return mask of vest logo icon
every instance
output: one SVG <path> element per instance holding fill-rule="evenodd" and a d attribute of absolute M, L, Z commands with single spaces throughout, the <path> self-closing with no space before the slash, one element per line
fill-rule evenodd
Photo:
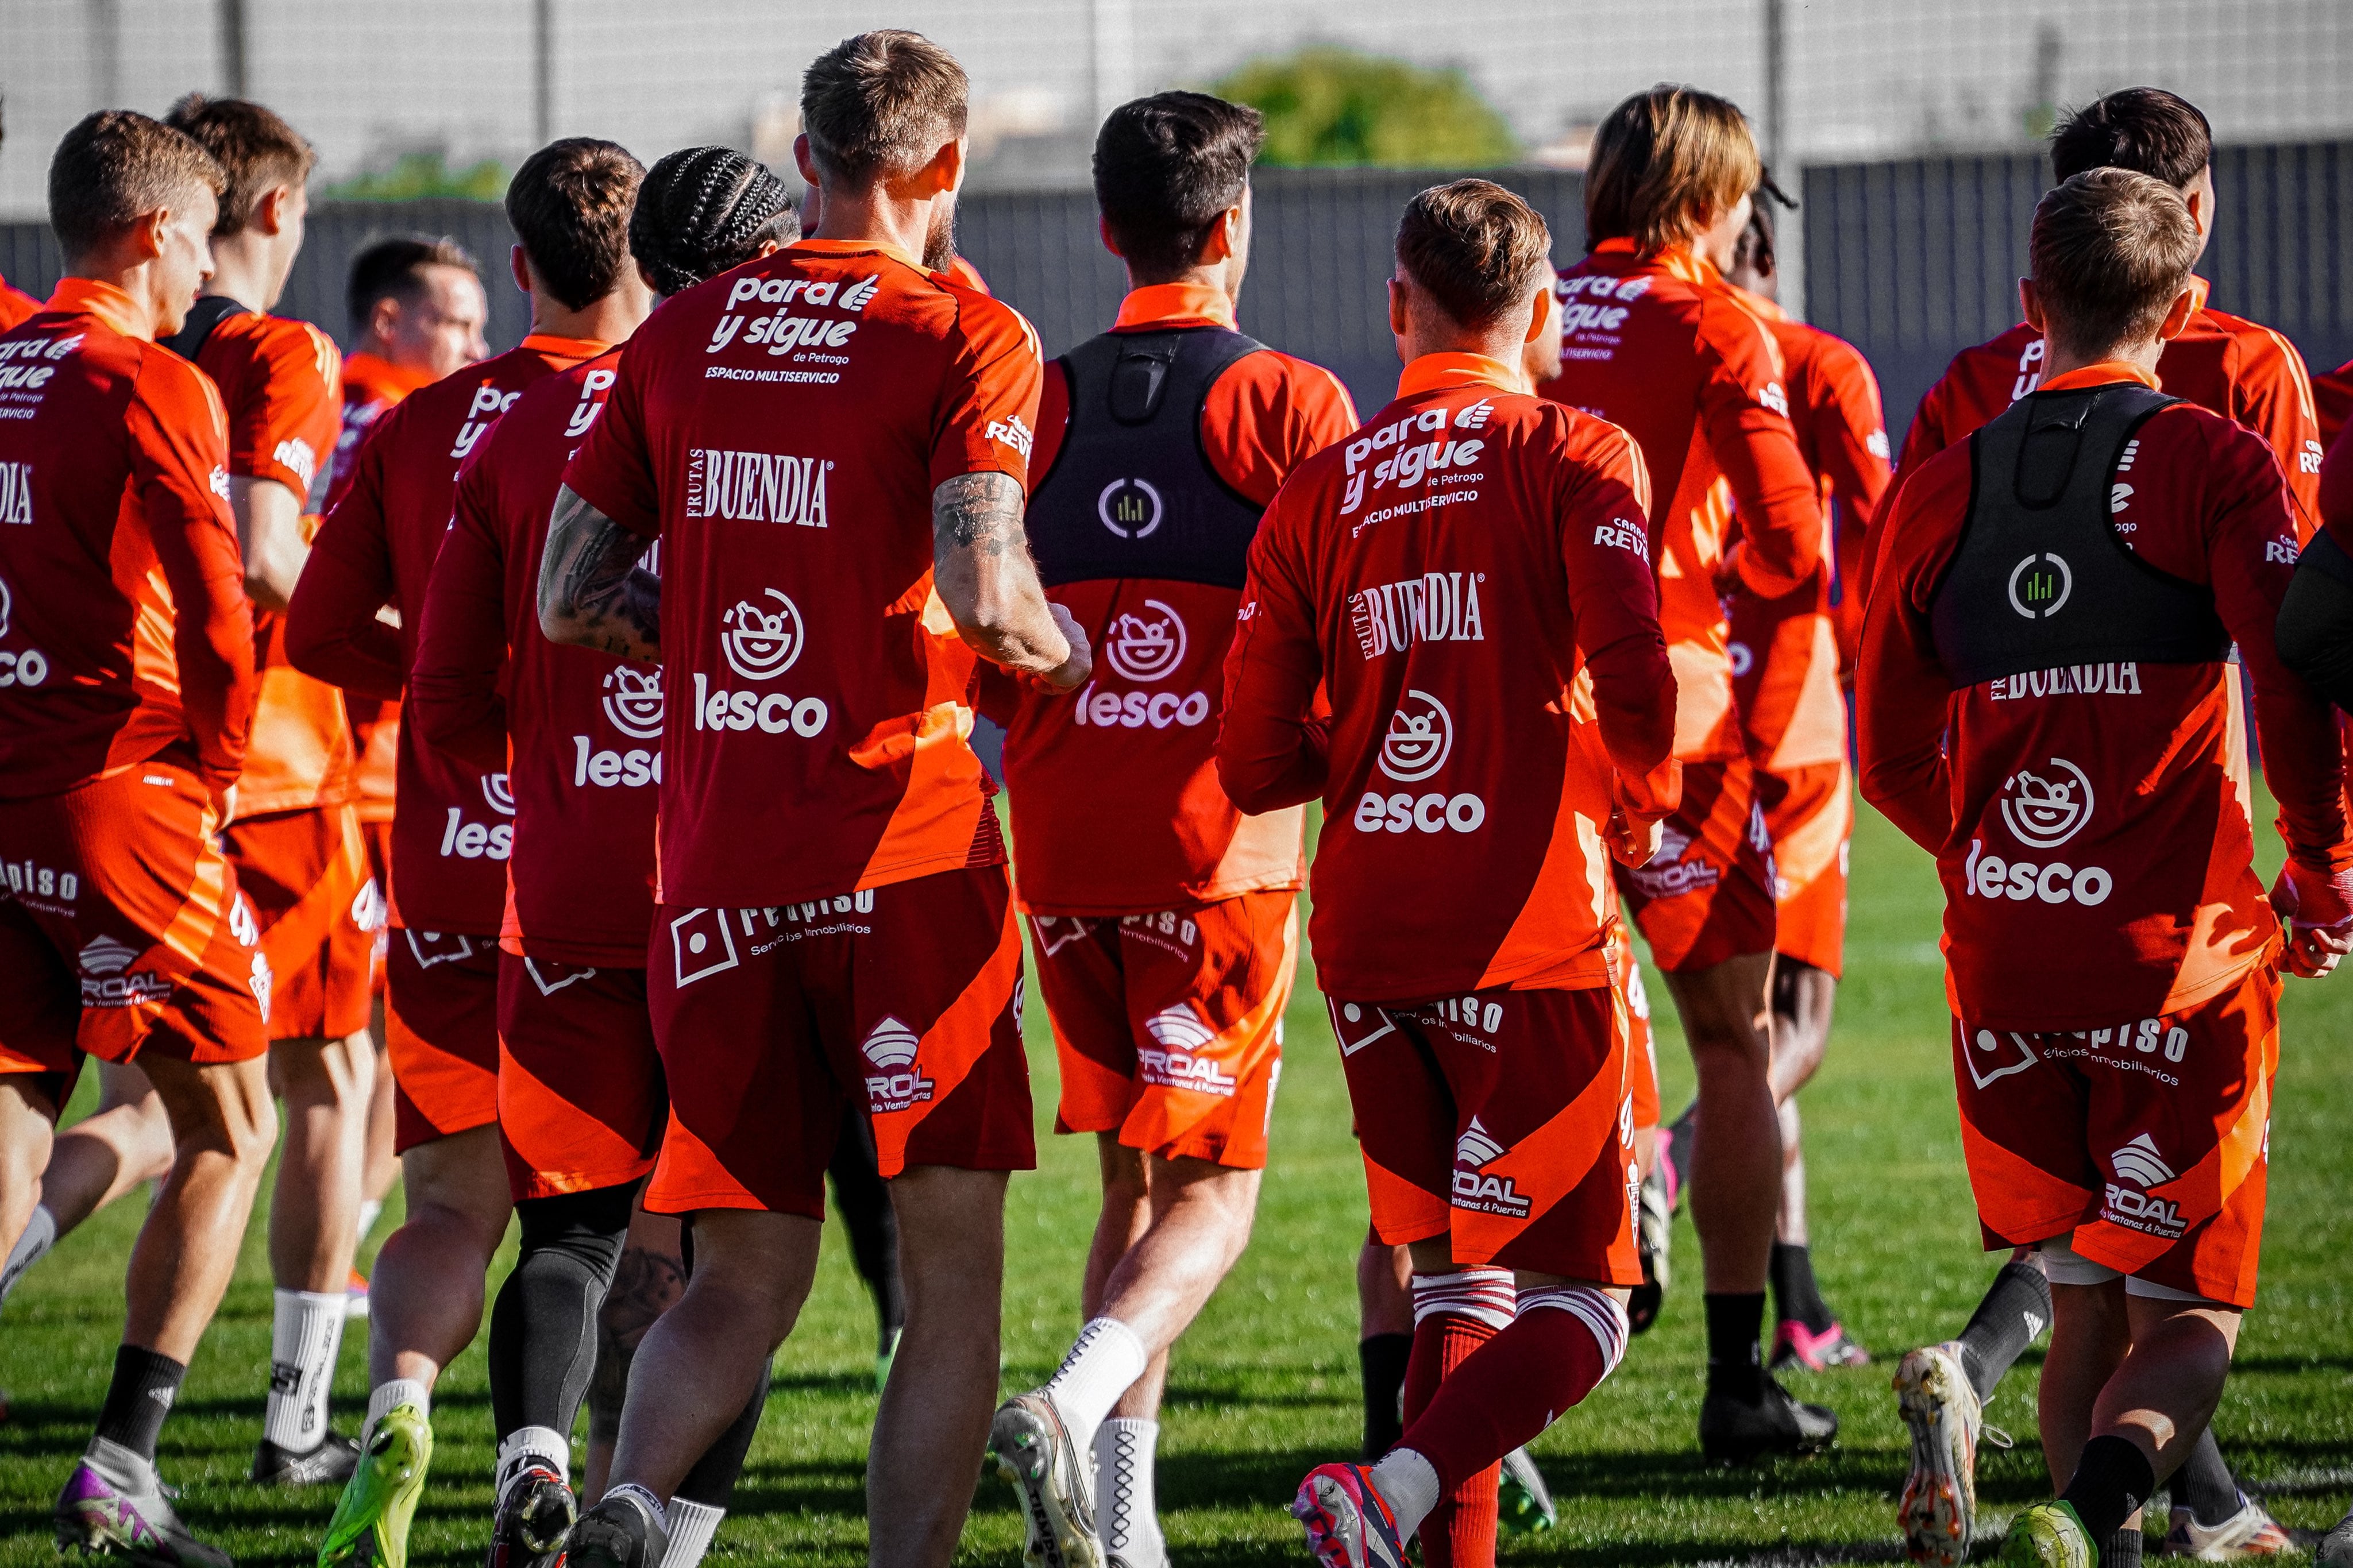
<path fill-rule="evenodd" d="M 603 711 L 609 721 L 624 734 L 635 739 L 654 739 L 661 733 L 664 717 L 660 668 L 641 669 L 627 664 L 615 667 L 604 679 Z"/>
<path fill-rule="evenodd" d="M 2020 616 L 2030 620 L 2047 620 L 2065 605 L 2072 593 L 2072 572 L 2063 558 L 2054 552 L 2040 552 L 2022 559 L 2013 569 L 2008 583 L 2009 604 Z"/>
<path fill-rule="evenodd" d="M 1451 714 L 1435 697 L 1416 689 L 1407 692 L 1408 703 L 1394 710 L 1377 757 L 1382 773 L 1400 783 L 1415 783 L 1430 777 L 1443 766 L 1451 752 L 1453 736 Z"/>
<path fill-rule="evenodd" d="M 1175 672 L 1184 660 L 1187 647 L 1187 634 L 1180 615 L 1165 602 L 1148 598 L 1145 603 L 1145 615 L 1122 612 L 1109 629 L 1105 651 L 1110 666 L 1121 676 L 1138 684 L 1155 684 Z"/>
<path fill-rule="evenodd" d="M 795 664 L 805 642 L 805 624 L 798 609 L 784 593 L 772 588 L 764 591 L 766 598 L 775 602 L 776 609 L 767 610 L 747 599 L 740 601 L 723 616 L 722 652 L 731 668 L 745 680 L 767 680 L 785 672 Z"/>
<path fill-rule="evenodd" d="M 2022 769 L 2011 775 L 2004 785 L 2001 805 L 2002 819 L 2014 838 L 2040 850 L 2056 847 L 2073 838 L 2091 818 L 2094 804 L 2093 788 L 2084 771 L 2067 760 L 2052 756 L 2047 763 L 2048 776 Z"/>
<path fill-rule="evenodd" d="M 1113 533 L 1125 539 L 1139 540 L 1149 536 L 1160 526 L 1165 515 L 1165 505 L 1158 490 L 1147 480 L 1136 478 L 1114 479 L 1099 493 L 1097 509 L 1099 518 Z"/>

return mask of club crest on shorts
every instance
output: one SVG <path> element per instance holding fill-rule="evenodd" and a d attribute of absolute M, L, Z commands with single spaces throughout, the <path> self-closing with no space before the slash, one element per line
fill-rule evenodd
<path fill-rule="evenodd" d="M 888 1015 L 873 1025 L 860 1048 L 875 1070 L 865 1077 L 871 1114 L 903 1111 L 933 1099 L 935 1084 L 922 1074 L 917 1063 L 921 1044 L 920 1037 L 907 1025 Z"/>
<path fill-rule="evenodd" d="M 1512 1177 L 1485 1174 L 1483 1168 L 1506 1153 L 1508 1149 L 1489 1132 L 1475 1114 L 1457 1142 L 1451 1187 L 1452 1203 L 1457 1207 L 1525 1220 L 1532 1211 L 1532 1201 L 1519 1194 Z"/>

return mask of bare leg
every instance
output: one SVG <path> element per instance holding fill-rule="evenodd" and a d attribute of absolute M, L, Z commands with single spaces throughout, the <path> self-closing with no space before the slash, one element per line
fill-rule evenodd
<path fill-rule="evenodd" d="M 2123 1366 L 2103 1389 L 2093 1415 L 2092 1435 L 2122 1435 L 2144 1450 L 2160 1484 L 2175 1473 L 2211 1422 L 2224 1388 L 2242 1317 L 2238 1310 L 2209 1302 L 2185 1302 L 2126 1296 L 2133 1347 Z"/>
<path fill-rule="evenodd" d="M 26 1073 L 0 1076 L 0 1258 L 5 1258 L 22 1235 L 43 1196 L 43 1172 L 51 1156 L 52 1135 L 58 1109 L 40 1085 L 41 1075 Z"/>
<path fill-rule="evenodd" d="M 1091 1320 L 1101 1312 L 1105 1291 L 1114 1269 L 1151 1226 L 1149 1173 L 1144 1153 L 1120 1144 L 1115 1132 L 1097 1133 L 1103 1202 L 1088 1256 L 1082 1285 L 1082 1319 Z M 1156 1410 L 1159 1394 L 1165 1384 L 1167 1359 L 1165 1347 L 1154 1354 L 1145 1374 L 1114 1408 L 1115 1415 L 1150 1417 Z"/>
<path fill-rule="evenodd" d="M 100 1062 L 100 1108 L 57 1136 L 42 1183 L 42 1201 L 56 1217 L 60 1237 L 145 1181 L 160 1180 L 173 1166 L 171 1121 L 145 1073 L 137 1067 Z"/>
<path fill-rule="evenodd" d="M 2038 1391 L 2038 1415 L 2045 1460 L 2054 1490 L 2063 1489 L 2073 1475 L 2094 1425 L 2094 1414 L 2105 1387 L 2120 1370 L 2132 1348 L 2131 1327 L 2122 1279 L 2094 1286 L 2052 1284 L 2053 1320 L 2051 1342 Z"/>
<path fill-rule="evenodd" d="M 128 1269 L 125 1342 L 184 1363 L 190 1360 L 227 1286 L 277 1128 L 263 1061 L 199 1066 L 159 1056 L 149 1064 L 148 1072 L 169 1116 L 175 1145 L 174 1160 L 132 1247 Z"/>
<path fill-rule="evenodd" d="M 1782 1153 L 1771 1079 L 1771 1018 L 1767 1004 L 1773 954 L 1740 955 L 1704 971 L 1665 976 L 1683 1023 L 1698 1079 L 1699 1101 L 1704 1109 L 1696 1127 L 1691 1178 L 1692 1212 L 1702 1240 L 1706 1291 L 1713 1293 L 1748 1293 L 1764 1289 L 1779 1197 Z"/>
<path fill-rule="evenodd" d="M 681 1223 L 673 1216 L 649 1214 L 640 1206 L 635 1213 L 614 1281 L 600 1313 L 598 1357 L 589 1393 L 590 1416 L 581 1499 L 583 1506 L 592 1506 L 605 1490 L 622 1415 L 628 1379 L 638 1348 L 656 1321 L 682 1297 L 687 1280 L 681 1247 Z"/>
<path fill-rule="evenodd" d="M 1128 1326 L 1152 1354 L 1145 1373 L 1113 1406 L 1113 1415 L 1123 1417 L 1155 1418 L 1165 1382 L 1168 1350 L 1194 1320 L 1246 1247 L 1250 1234 L 1261 1173 L 1196 1159 L 1166 1160 L 1155 1155 L 1148 1162 L 1149 1226 L 1113 1271 L 1089 1317 L 1108 1316 Z"/>
<path fill-rule="evenodd" d="M 269 1217 L 269 1251 L 274 1281 L 280 1289 L 326 1293 L 342 1291 L 347 1283 L 357 1241 L 357 1218 L 376 1058 L 373 1043 L 364 1032 L 340 1039 L 273 1041 L 269 1056 L 271 1087 L 285 1103 L 285 1148 L 280 1157 Z"/>
<path fill-rule="evenodd" d="M 415 1379 L 431 1387 L 443 1367 L 465 1349 L 480 1329 L 485 1295 L 485 1271 L 503 1237 L 512 1206 L 496 1127 L 486 1125 L 410 1149 L 402 1160 L 407 1215 L 378 1254 L 371 1287 L 370 1381 L 372 1387 L 397 1378 Z"/>
<path fill-rule="evenodd" d="M 382 1001 L 378 998 L 372 1032 L 375 1073 L 368 1108 L 365 1152 L 361 1179 L 362 1202 L 382 1205 L 400 1173 L 402 1162 L 395 1152 L 396 1126 L 396 1091 L 386 1048 Z"/>
<path fill-rule="evenodd" d="M 1796 1094 L 1815 1074 L 1825 1058 L 1837 983 L 1826 971 L 1782 954 L 1775 957 L 1771 1087 L 1778 1108 L 1783 1159 L 1780 1206 L 1777 1223 L 1777 1239 L 1794 1246 L 1807 1245 L 1805 1171 Z"/>

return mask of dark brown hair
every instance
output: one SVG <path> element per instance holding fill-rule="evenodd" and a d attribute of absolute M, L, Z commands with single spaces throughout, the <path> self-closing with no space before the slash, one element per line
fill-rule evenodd
<path fill-rule="evenodd" d="M 765 242 L 789 243 L 799 237 L 801 225 L 786 187 L 766 166 L 730 148 L 709 146 L 675 151 L 658 160 L 640 184 L 628 225 L 628 248 L 654 289 L 667 297 L 751 259 Z"/>
<path fill-rule="evenodd" d="M 1260 110 L 1203 93 L 1173 89 L 1122 104 L 1108 115 L 1099 132 L 1092 157 L 1093 186 L 1102 215 L 1123 256 L 1140 282 L 1163 281 L 1193 266 L 1215 225 L 1240 200 L 1265 132 Z"/>
<path fill-rule="evenodd" d="M 566 138 L 551 142 L 526 160 L 512 180 L 504 199 L 505 213 L 540 281 L 560 301 L 573 310 L 584 309 L 612 291 L 628 262 L 626 230 L 645 169 L 626 149 L 612 142 L 588 138 Z"/>
<path fill-rule="evenodd" d="M 1546 274 L 1551 238 L 1545 220 L 1517 195 L 1488 180 L 1468 178 L 1421 191 L 1408 203 L 1397 232 L 1395 250 L 1398 264 L 1456 324 L 1474 328 L 1483 326 L 1530 299 Z"/>
<path fill-rule="evenodd" d="M 436 266 L 460 268 L 480 276 L 480 268 L 473 257 L 451 238 L 419 236 L 402 236 L 380 239 L 366 246 L 354 256 L 349 269 L 346 298 L 348 318 L 354 332 L 364 331 L 377 303 L 389 297 L 409 304 L 423 296 L 427 287 L 426 269 Z"/>
<path fill-rule="evenodd" d="M 187 135 L 149 117 L 130 110 L 100 110 L 86 116 L 62 137 L 50 163 L 47 190 L 50 224 L 68 259 L 77 259 L 104 241 L 112 230 L 160 208 L 181 208 L 201 189 L 218 196 L 228 187 L 227 176 L 210 153 Z"/>
<path fill-rule="evenodd" d="M 194 138 L 216 159 L 226 175 L 228 186 L 221 197 L 214 237 L 227 238 L 246 229 L 263 194 L 281 184 L 301 184 L 307 180 L 316 161 L 315 150 L 283 118 L 263 105 L 239 99 L 211 99 L 191 92 L 173 105 L 164 122 Z"/>
<path fill-rule="evenodd" d="M 2029 244 L 2033 282 L 2044 312 L 2046 335 L 2079 357 L 2097 358 L 2152 337 L 2188 280 L 2200 244 L 2197 226 L 2180 193 L 2162 180 L 2124 169 L 2099 168 L 2073 175 L 2044 195 L 2036 210 Z"/>
<path fill-rule="evenodd" d="M 918 33 L 899 29 L 879 29 L 849 37 L 818 58 L 805 72 L 800 108 L 812 158 L 825 180 L 860 189 L 879 179 L 906 175 L 922 167 L 945 141 L 963 135 L 967 123 L 968 80 L 963 68 L 946 50 Z"/>
<path fill-rule="evenodd" d="M 2211 163 L 2211 134 L 2210 121 L 2199 109 L 2176 94 L 2152 87 L 2135 87 L 2111 93 L 2073 113 L 2054 131 L 2050 146 L 2053 180 L 2060 183 L 2094 167 L 2116 167 L 2148 175 L 2180 190 Z"/>
<path fill-rule="evenodd" d="M 1757 186 L 1763 172 L 1753 137 L 1741 110 L 1730 100 L 1689 86 L 1661 84 L 1622 101 L 1596 132 L 1584 194 L 1589 242 L 1629 237 L 1643 255 L 1654 254 L 1683 241 L 1702 218 L 1726 211 Z"/>

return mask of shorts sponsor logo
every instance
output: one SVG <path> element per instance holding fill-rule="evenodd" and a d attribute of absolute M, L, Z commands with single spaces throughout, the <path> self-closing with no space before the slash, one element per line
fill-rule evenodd
<path fill-rule="evenodd" d="M 1478 588 L 1485 573 L 1429 572 L 1419 576 L 1357 590 L 1350 595 L 1350 621 L 1364 658 L 1370 659 L 1421 644 L 1485 640 Z"/>
<path fill-rule="evenodd" d="M 1032 915 L 1032 925 L 1041 959 L 1052 957 L 1064 947 L 1087 936 L 1097 922 L 1084 918 L 1045 915 Z"/>
<path fill-rule="evenodd" d="M 835 465 L 831 459 L 737 450 L 695 447 L 687 452 L 685 516 L 828 528 L 827 477 Z"/>
<path fill-rule="evenodd" d="M 659 737 L 665 718 L 660 668 L 641 668 L 627 664 L 616 666 L 603 680 L 602 708 L 607 720 L 625 735 L 634 739 L 654 739 Z"/>
<path fill-rule="evenodd" d="M 1483 438 L 1452 438 L 1448 433 L 1450 412 L 1443 406 L 1432 406 L 1352 439 L 1345 449 L 1343 517 L 1358 510 L 1367 498 L 1367 479 L 1373 492 L 1393 484 L 1400 490 L 1412 489 L 1427 482 L 1440 485 L 1467 485 L 1484 477 L 1472 469 L 1483 456 Z M 1433 499 L 1419 504 L 1395 504 L 1382 515 L 1393 515 L 1439 503 Z M 1474 492 L 1449 499 L 1475 499 Z M 1366 520 L 1367 523 L 1383 520 L 1376 515 Z"/>
<path fill-rule="evenodd" d="M 273 460 L 290 470 L 301 479 L 301 489 L 307 491 L 313 482 L 317 469 L 317 454 L 307 441 L 298 437 L 290 437 L 280 442 L 272 453 Z"/>
<path fill-rule="evenodd" d="M 1155 684 L 1175 672 L 1183 663 L 1188 646 L 1187 629 L 1179 613 L 1165 602 L 1147 598 L 1143 615 L 1123 612 L 1113 622 L 1105 639 L 1105 655 L 1112 668 L 1124 679 L 1145 685 Z"/>
<path fill-rule="evenodd" d="M 414 959 L 419 968 L 428 968 L 440 963 L 464 961 L 472 956 L 476 950 L 470 938 L 464 934 L 407 929 L 403 932 Z"/>
<path fill-rule="evenodd" d="M 131 966 L 143 955 L 141 951 L 113 937 L 100 934 L 83 946 L 79 954 L 81 1002 L 84 1007 L 127 1007 L 140 1005 L 159 1005 L 168 999 L 174 987 L 170 978 L 149 971 L 132 971 Z"/>
<path fill-rule="evenodd" d="M 1384 1009 L 1372 1005 L 1327 999 L 1335 1035 L 1344 1057 L 1351 1056 L 1398 1032 L 1395 1022 Z"/>
<path fill-rule="evenodd" d="M 1237 1090 L 1237 1080 L 1203 1052 L 1216 1043 L 1216 1032 L 1187 1005 L 1180 1003 L 1170 1005 L 1147 1018 L 1144 1026 L 1157 1047 L 1138 1048 L 1139 1074 L 1147 1084 L 1191 1090 L 1229 1099 Z"/>
<path fill-rule="evenodd" d="M 681 987 L 738 966 L 740 962 L 724 910 L 695 909 L 673 919 L 669 927 L 674 948 L 676 984 Z"/>
<path fill-rule="evenodd" d="M 1670 825 L 1662 826 L 1660 847 L 1651 860 L 1630 875 L 1646 898 L 1662 899 L 1712 888 L 1719 883 L 1724 869 L 1706 858 L 1704 842 Z"/>
<path fill-rule="evenodd" d="M 580 967 L 558 962 L 526 958 L 524 965 L 528 976 L 543 996 L 549 996 L 571 985 L 594 977 L 598 973 L 595 967 Z"/>
<path fill-rule="evenodd" d="M 1158 489 L 1145 479 L 1133 478 L 1114 479 L 1098 494 L 1097 515 L 1107 529 L 1123 539 L 1139 540 L 1149 536 L 1159 527 L 1165 516 L 1165 504 Z"/>
<path fill-rule="evenodd" d="M 881 1114 L 902 1111 L 933 1099 L 936 1084 L 922 1074 L 918 1062 L 921 1040 L 913 1030 L 894 1017 L 886 1016 L 872 1027 L 860 1048 L 877 1070 L 865 1078 L 871 1113 Z"/>
<path fill-rule="evenodd" d="M 1408 689 L 1407 702 L 1399 705 L 1391 715 L 1377 758 L 1381 772 L 1401 784 L 1423 781 L 1440 770 L 1450 756 L 1454 736 L 1451 714 L 1440 700 L 1419 689 Z"/>
<path fill-rule="evenodd" d="M 1989 1029 L 1980 1028 L 1968 1037 L 1970 1048 L 1961 1054 L 1977 1089 L 1983 1089 L 1997 1080 L 2028 1070 L 2040 1059 L 2026 1035 L 2010 1031 L 1999 1035 Z"/>
<path fill-rule="evenodd" d="M 2126 661 L 2063 667 L 1999 678 L 1989 683 L 1988 697 L 1994 701 L 2062 695 L 2140 695 L 2137 663 Z"/>
<path fill-rule="evenodd" d="M 2111 1153 L 2109 1163 L 2118 1180 L 2105 1184 L 2101 1218 L 2124 1227 L 2168 1238 L 2181 1237 L 2187 1227 L 2176 1202 L 2151 1195 L 2150 1191 L 2177 1178 L 2150 1135 L 2145 1131 Z"/>
<path fill-rule="evenodd" d="M 1509 1151 L 1486 1130 L 1475 1114 L 1458 1140 L 1451 1184 L 1452 1202 L 1457 1207 L 1516 1218 L 1527 1218 L 1532 1211 L 1532 1201 L 1518 1194 L 1513 1178 L 1485 1174 L 1483 1169 Z"/>
<path fill-rule="evenodd" d="M 2003 821 L 2015 839 L 2031 847 L 2044 849 L 2059 847 L 2073 837 L 2090 819 L 2094 805 L 2093 788 L 2084 770 L 2063 758 L 2052 756 L 2046 765 L 2046 773 L 2039 774 L 2021 768 L 2004 784 L 2000 805 Z"/>
<path fill-rule="evenodd" d="M 28 904 L 49 908 L 54 912 L 69 913 L 79 892 L 79 874 L 41 866 L 28 858 L 0 863 L 0 878 L 9 894 Z"/>
<path fill-rule="evenodd" d="M 356 930 L 372 933 L 383 929 L 386 923 L 388 913 L 387 902 L 376 880 L 371 876 L 355 895 L 349 910 L 350 918 Z"/>
<path fill-rule="evenodd" d="M 31 526 L 32 521 L 33 465 L 28 461 L 0 461 L 0 525 Z"/>
<path fill-rule="evenodd" d="M 806 642 L 805 622 L 793 600 L 777 589 L 764 589 L 764 598 L 773 602 L 773 607 L 741 599 L 722 616 L 721 650 L 731 668 L 745 680 L 766 681 L 789 669 L 797 661 Z"/>
<path fill-rule="evenodd" d="M 2047 620 L 2063 609 L 2072 594 L 2072 572 L 2064 559 L 2052 552 L 2029 555 L 2015 565 L 2008 582 L 2008 602 L 2017 614 L 2031 620 Z"/>
<path fill-rule="evenodd" d="M 871 915 L 877 904 L 874 889 L 866 889 L 849 894 L 836 895 L 786 905 L 742 909 L 734 911 L 739 934 L 747 940 L 752 955 L 761 956 L 784 945 L 815 936 L 871 934 L 872 926 L 851 917 Z M 764 931 L 781 933 L 763 941 Z"/>

